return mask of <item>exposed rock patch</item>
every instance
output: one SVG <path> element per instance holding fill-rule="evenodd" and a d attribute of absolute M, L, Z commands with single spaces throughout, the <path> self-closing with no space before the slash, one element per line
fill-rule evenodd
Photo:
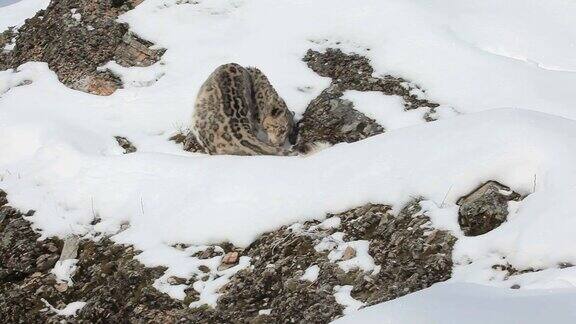
<path fill-rule="evenodd" d="M 370 304 L 391 299 L 429 286 L 450 277 L 452 247 L 455 239 L 449 233 L 429 228 L 429 219 L 421 213 L 417 202 L 411 203 L 398 215 L 392 215 L 387 205 L 368 205 L 335 215 L 328 215 L 329 219 L 321 223 L 316 221 L 284 227 L 263 235 L 244 250 L 226 243 L 198 252 L 197 257 L 204 258 L 223 256 L 222 265 L 235 264 L 241 256 L 251 256 L 251 266 L 233 276 L 228 284 L 220 290 L 220 297 L 215 308 L 204 306 L 191 309 L 188 304 L 199 297 L 192 287 L 194 280 L 177 277 L 168 278 L 168 283 L 190 285 L 185 301 L 174 300 L 152 287 L 153 281 L 164 274 L 164 268 L 145 268 L 134 258 L 138 252 L 131 247 L 114 244 L 105 238 L 97 242 L 86 240 L 77 241 L 77 266 L 72 285 L 61 285 L 50 271 L 62 253 L 65 243 L 58 239 L 38 240 L 39 234 L 35 233 L 20 212 L 8 206 L 5 193 L 0 191 L 0 210 L 6 215 L 0 223 L 0 281 L 2 318 L 8 322 L 43 323 L 72 322 L 150 322 L 237 323 L 327 323 L 341 315 L 344 307 L 337 302 L 334 296 L 338 286 L 353 285 L 352 296 L 357 300 Z M 75 318 L 65 318 L 50 311 L 43 300 L 58 310 L 75 301 L 86 302 Z M 312 281 L 301 278 L 306 269 L 317 265 L 319 275 Z M 361 262 L 354 266 L 360 260 L 368 261 L 369 267 L 364 269 Z"/>
<path fill-rule="evenodd" d="M 109 95 L 122 86 L 121 80 L 109 71 L 98 71 L 97 68 L 112 60 L 124 66 L 148 66 L 159 60 L 164 51 L 149 48 L 152 44 L 130 33 L 127 25 L 116 22 L 117 17 L 141 2 L 140 0 L 125 1 L 91 0 L 75 1 L 71 0 L 51 1 L 47 9 L 39 11 L 33 18 L 27 19 L 25 24 L 18 30 L 14 49 L 4 55 L 5 63 L 0 65 L 0 69 L 14 68 L 28 61 L 38 61 L 47 62 L 50 68 L 57 74 L 60 81 L 71 88 L 99 95 Z"/>
<path fill-rule="evenodd" d="M 452 269 L 451 253 L 455 238 L 448 233 L 429 228 L 429 218 L 421 214 L 418 203 L 414 202 L 402 210 L 399 215 L 392 215 L 387 205 L 368 205 L 328 217 L 338 217 L 341 221 L 339 227 L 327 227 L 317 222 L 309 222 L 301 226 L 291 225 L 263 235 L 242 252 L 253 259 L 251 268 L 240 271 L 224 289 L 216 310 L 225 319 L 244 318 L 256 321 L 282 323 L 326 323 L 341 315 L 343 307 L 335 301 L 334 292 L 336 286 L 353 285 L 352 296 L 368 305 L 392 299 L 427 287 L 434 283 L 448 279 Z M 346 254 L 351 244 L 360 241 L 369 242 L 369 256 L 375 265 L 373 269 L 365 270 L 358 267 L 342 268 L 345 262 L 356 263 L 365 257 L 355 250 L 354 255 Z M 300 279 L 306 269 L 315 265 L 319 266 L 319 276 L 315 282 Z M 269 315 L 258 314 L 261 309 L 270 309 Z M 339 257 L 333 257 L 341 252 Z"/>
<path fill-rule="evenodd" d="M 338 49 L 327 49 L 324 53 L 309 50 L 303 59 L 312 70 L 318 74 L 332 79 L 331 85 L 309 104 L 302 118 L 298 123 L 299 133 L 297 149 L 306 153 L 316 143 L 325 143 L 334 144 L 342 142 L 353 142 L 385 132 L 384 128 L 375 121 L 354 109 L 352 103 L 341 98 L 346 90 L 369 91 L 381 92 L 386 95 L 396 95 L 402 97 L 406 110 L 417 109 L 426 109 L 425 121 L 433 121 L 438 104 L 418 97 L 415 93 L 425 91 L 401 78 L 388 75 L 381 77 L 373 76 L 374 70 L 367 58 L 357 54 L 347 54 Z"/>
<path fill-rule="evenodd" d="M 458 221 L 465 235 L 470 236 L 475 236 L 487 233 L 500 225 L 507 220 L 508 213 L 508 201 L 518 201 L 522 199 L 521 195 L 513 191 L 509 188 L 495 181 L 489 181 L 458 201 L 458 206 L 460 204 Z"/>

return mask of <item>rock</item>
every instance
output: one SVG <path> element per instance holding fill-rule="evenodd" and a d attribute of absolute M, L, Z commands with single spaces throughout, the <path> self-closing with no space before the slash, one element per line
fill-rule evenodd
<path fill-rule="evenodd" d="M 6 192 L 1 189 L 0 190 L 0 207 L 1 207 L 8 203 L 7 196 Z"/>
<path fill-rule="evenodd" d="M 449 278 L 451 271 L 451 251 L 455 239 L 447 232 L 429 228 L 429 219 L 421 213 L 417 201 L 408 205 L 397 215 L 392 215 L 390 206 L 370 204 L 327 217 L 337 217 L 341 220 L 339 228 L 321 228 L 318 221 L 306 222 L 297 233 L 287 226 L 262 235 L 243 251 L 230 244 L 220 244 L 195 253 L 195 257 L 203 256 L 208 260 L 228 251 L 222 258 L 222 266 L 231 267 L 238 263 L 241 254 L 251 258 L 251 266 L 235 274 L 227 285 L 222 286 L 216 308 L 205 307 L 189 308 L 189 303 L 198 299 L 198 294 L 191 285 L 211 273 L 210 267 L 205 266 L 198 268 L 206 274 L 186 280 L 178 277 L 168 277 L 168 283 L 176 285 L 189 285 L 185 289 L 186 297 L 184 301 L 175 300 L 153 288 L 153 282 L 164 274 L 165 268 L 146 268 L 134 258 L 137 252 L 133 248 L 115 244 L 107 239 L 96 242 L 85 240 L 79 242 L 77 271 L 74 277 L 74 286 L 58 285 L 49 269 L 36 266 L 47 260 L 56 260 L 60 254 L 50 252 L 54 247 L 74 245 L 57 240 L 37 241 L 38 236 L 19 212 L 6 218 L 0 228 L 0 292 L 0 307 L 7 322 L 55 322 L 60 319 L 54 314 L 37 311 L 44 307 L 40 298 L 46 299 L 53 305 L 64 305 L 81 296 L 87 303 L 74 320 L 80 322 L 93 322 L 103 318 L 111 322 L 158 322 L 227 323 L 234 322 L 327 323 L 342 315 L 343 307 L 336 302 L 333 294 L 335 285 L 353 285 L 352 297 L 368 304 L 389 300 L 426 287 Z M 337 231 L 343 231 L 345 241 L 368 240 L 370 254 L 381 270 L 365 272 L 359 270 L 343 271 L 336 262 L 328 260 L 328 251 L 317 252 L 314 245 Z M 303 271 L 312 265 L 319 265 L 319 275 L 314 283 L 300 280 Z M 354 249 L 345 249 L 343 260 L 354 256 Z M 263 309 L 271 309 L 270 314 L 258 314 Z"/>
<path fill-rule="evenodd" d="M 62 293 L 68 290 L 68 284 L 66 283 L 58 283 L 54 285 L 55 288 L 58 292 Z"/>
<path fill-rule="evenodd" d="M 226 254 L 225 254 L 222 260 L 223 263 L 228 264 L 236 264 L 238 261 L 239 257 L 239 253 L 237 252 L 230 252 Z"/>
<path fill-rule="evenodd" d="M 118 143 L 124 150 L 124 154 L 126 154 L 133 153 L 137 151 L 137 149 L 126 137 L 116 136 L 115 137 L 115 138 Z"/>
<path fill-rule="evenodd" d="M 344 251 L 341 260 L 342 260 L 344 261 L 349 260 L 355 257 L 356 256 L 356 252 L 352 247 L 348 246 Z"/>
<path fill-rule="evenodd" d="M 28 61 L 36 61 L 47 62 L 51 70 L 57 74 L 60 81 L 71 88 L 99 95 L 109 95 L 122 86 L 120 79 L 108 71 L 99 72 L 97 68 L 113 60 L 124 66 L 148 66 L 158 61 L 165 50 L 150 49 L 150 42 L 145 41 L 129 32 L 128 25 L 117 21 L 118 16 L 142 1 L 125 1 L 119 6 L 113 5 L 112 1 L 72 0 L 51 1 L 47 8 L 38 12 L 33 18 L 27 19 L 24 25 L 19 28 L 15 40 L 15 47 L 5 58 L 5 63 L 0 64 L 0 69 L 14 68 Z M 72 9 L 82 18 L 77 19 L 71 15 Z"/>
<path fill-rule="evenodd" d="M 53 268 L 56 263 L 58 260 L 58 256 L 54 254 L 44 254 L 37 258 L 36 263 L 36 269 L 39 271 L 45 271 Z"/>
<path fill-rule="evenodd" d="M 80 241 L 80 237 L 76 235 L 70 235 L 64 240 L 64 244 L 60 256 L 59 260 L 62 261 L 70 259 L 76 259 Z"/>
<path fill-rule="evenodd" d="M 188 279 L 178 277 L 176 276 L 172 276 L 168 278 L 167 281 L 170 285 L 181 285 L 186 284 L 187 280 Z"/>
<path fill-rule="evenodd" d="M 406 110 L 422 108 L 428 110 L 434 110 L 439 104 L 420 98 L 414 94 L 414 90 L 425 92 L 420 86 L 409 82 L 403 78 L 386 75 L 378 77 L 373 76 L 374 70 L 370 63 L 369 59 L 359 54 L 347 54 L 338 49 L 329 48 L 322 52 L 318 52 L 313 50 L 309 50 L 302 60 L 315 72 L 324 77 L 328 77 L 332 79 L 332 85 L 337 85 L 341 91 L 349 90 L 366 91 L 374 91 L 381 92 L 386 95 L 395 95 L 403 98 Z"/>
<path fill-rule="evenodd" d="M 506 221 L 508 213 L 508 201 L 518 201 L 522 199 L 521 195 L 513 191 L 509 188 L 495 181 L 489 181 L 476 189 L 466 196 L 458 199 L 459 211 L 459 216 L 458 220 L 461 228 L 465 235 L 470 236 L 475 236 L 484 234 L 496 228 Z"/>
<path fill-rule="evenodd" d="M 374 71 L 368 59 L 358 54 L 346 54 L 338 49 L 328 49 L 324 52 L 309 50 L 303 59 L 312 70 L 322 76 L 332 78 L 332 84 L 309 104 L 302 118 L 298 123 L 298 135 L 296 149 L 301 152 L 307 153 L 313 150 L 316 145 L 326 143 L 331 145 L 342 142 L 352 143 L 384 132 L 384 128 L 374 120 L 354 109 L 352 103 L 341 98 L 346 90 L 366 91 L 377 91 L 387 95 L 394 95 L 402 97 L 404 101 L 405 110 L 418 109 L 425 109 L 424 121 L 432 121 L 435 111 L 439 104 L 420 98 L 414 94 L 415 90 L 423 91 L 419 86 L 412 84 L 401 78 L 386 75 L 381 77 L 373 76 Z"/>
<path fill-rule="evenodd" d="M 116 49 L 115 54 L 115 59 L 118 64 L 128 67 L 131 66 L 138 66 L 142 67 L 149 66 L 160 60 L 165 51 L 164 49 L 158 50 L 151 48 L 154 44 L 141 38 L 131 32 L 127 32 L 122 38 L 122 41 Z"/>
<path fill-rule="evenodd" d="M 323 143 L 336 144 L 342 142 L 355 142 L 384 132 L 384 128 L 378 124 L 375 120 L 369 118 L 353 108 L 353 104 L 349 101 L 341 99 L 342 93 L 338 86 L 332 86 L 325 90 L 316 98 L 310 103 L 298 124 L 298 130 L 297 149 L 303 152 L 309 152 L 308 146 L 315 143 Z"/>

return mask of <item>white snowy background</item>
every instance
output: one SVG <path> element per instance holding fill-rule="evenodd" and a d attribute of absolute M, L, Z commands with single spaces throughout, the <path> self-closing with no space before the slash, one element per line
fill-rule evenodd
<path fill-rule="evenodd" d="M 44 237 L 75 234 L 87 237 L 112 235 L 113 241 L 132 244 L 143 252 L 137 258 L 147 266 L 165 265 L 169 270 L 155 285 L 175 298 L 183 298 L 183 287 L 168 286 L 165 281 L 170 276 L 191 277 L 203 263 L 216 273 L 219 260 L 198 260 L 189 256 L 206 244 L 228 241 L 244 247 L 262 232 L 298 221 L 323 218 L 327 212 L 338 212 L 369 202 L 388 203 L 398 209 L 413 196 L 425 196 L 424 207 L 436 227 L 449 230 L 459 239 L 455 247 L 453 278 L 444 284 L 357 312 L 346 286 L 340 288 L 336 298 L 352 307 L 341 323 L 497 323 L 570 323 L 576 321 L 576 269 L 559 269 L 559 263 L 576 264 L 576 106 L 576 2 L 567 0 L 528 1 L 386 0 L 275 0 L 147 0 L 118 19 L 129 24 L 132 31 L 167 50 L 161 61 L 148 68 L 124 68 L 112 61 L 105 66 L 121 76 L 127 87 L 106 98 L 67 89 L 43 62 L 26 63 L 16 70 L 0 71 L 0 187 L 7 191 L 12 205 L 23 210 L 35 209 L 35 215 L 29 218 Z M 209 156 L 184 152 L 167 138 L 188 126 L 196 92 L 209 73 L 220 64 L 231 62 L 260 67 L 299 117 L 309 101 L 330 83 L 314 73 L 300 60 L 309 48 L 320 50 L 333 46 L 369 57 L 377 75 L 389 74 L 411 80 L 427 91 L 420 96 L 441 103 L 438 122 L 424 124 L 419 111 L 403 112 L 401 98 L 374 93 L 347 92 L 344 97 L 388 129 L 387 133 L 352 144 L 342 144 L 302 157 L 251 157 Z M 491 233 L 476 237 L 464 237 L 457 223 L 457 199 L 487 180 L 498 180 L 528 197 L 510 208 L 509 220 Z M 21 24 L 49 2 L 44 0 L 24 0 L 14 3 L 0 2 L 0 30 Z M 249 258 L 242 258 L 238 266 L 218 273 L 219 278 L 194 286 L 202 294 L 200 303 L 215 304 L 217 291 L 234 272 L 249 265 Z M 505 263 L 520 269 L 532 268 L 544 270 L 508 278 L 490 266 Z M 113 136 L 127 136 L 139 150 L 125 156 Z M 193 245 L 184 251 L 171 247 L 178 242 Z M 90 226 L 95 217 L 102 221 Z M 520 290 L 508 289 L 518 283 Z M 306 276 L 314 277 L 314 268 Z"/>

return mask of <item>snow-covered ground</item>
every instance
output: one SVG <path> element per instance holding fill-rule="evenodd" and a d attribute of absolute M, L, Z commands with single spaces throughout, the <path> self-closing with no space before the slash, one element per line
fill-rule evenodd
<path fill-rule="evenodd" d="M 425 196 L 423 205 L 437 227 L 450 230 L 459 238 L 454 251 L 455 270 L 449 284 L 375 307 L 383 317 L 401 313 L 405 302 L 417 308 L 423 298 L 443 297 L 431 309 L 448 309 L 450 297 L 474 303 L 492 296 L 510 301 L 512 309 L 533 308 L 544 296 L 551 300 L 574 299 L 575 269 L 558 269 L 558 263 L 576 263 L 576 216 L 572 200 L 576 193 L 576 19 L 576 4 L 566 0 L 510 1 L 338 0 L 251 0 L 147 0 L 120 18 L 137 34 L 167 49 L 161 61 L 148 68 L 122 68 L 113 62 L 105 67 L 121 75 L 128 87 L 104 98 L 66 89 L 44 63 L 27 63 L 15 71 L 0 71 L 0 187 L 8 192 L 12 206 L 37 211 L 30 219 L 43 236 L 78 234 L 87 237 L 114 234 L 114 241 L 132 244 L 144 252 L 137 257 L 147 266 L 167 265 L 167 276 L 190 277 L 201 265 L 186 252 L 171 246 L 177 243 L 201 245 L 227 240 L 239 245 L 248 245 L 259 233 L 293 222 L 322 217 L 327 212 L 338 212 L 368 202 L 390 203 L 397 209 L 414 196 Z M 440 103 L 438 122 L 423 124 L 417 112 L 401 112 L 402 99 L 375 93 L 346 92 L 345 97 L 355 103 L 355 107 L 387 126 L 390 132 L 353 144 L 341 144 L 307 157 L 249 157 L 209 156 L 184 152 L 167 138 L 188 125 L 195 95 L 202 82 L 216 66 L 230 61 L 262 68 L 292 110 L 301 115 L 308 102 L 330 83 L 307 68 L 301 59 L 308 48 L 319 49 L 335 47 L 369 57 L 378 74 L 390 74 L 411 80 L 427 91 L 422 96 Z M 480 237 L 464 237 L 458 228 L 456 199 L 491 178 L 506 184 L 528 197 L 513 207 L 508 223 Z M 47 1 L 26 0 L 0 8 L 0 30 L 22 22 L 47 5 Z M 506 263 L 520 269 L 531 268 L 549 270 L 507 278 L 490 266 Z M 113 136 L 127 136 L 139 150 L 135 154 L 123 155 Z M 505 289 L 516 283 L 524 289 L 548 289 L 544 292 L 511 292 Z M 468 296 L 460 291 L 472 287 L 459 282 L 503 287 L 474 289 Z M 564 303 L 558 303 L 555 315 L 573 318 Z M 174 297 L 181 297 L 181 291 L 166 291 Z M 95 217 L 102 221 L 90 226 Z M 211 290 L 220 283 L 210 282 Z"/>
<path fill-rule="evenodd" d="M 560 291 L 536 290 L 519 290 L 503 289 L 463 283 L 453 284 L 440 283 L 426 289 L 391 301 L 366 308 L 361 311 L 334 321 L 333 324 L 389 324 L 408 323 L 431 324 L 458 324 L 462 323 L 473 324 L 491 323 L 496 324 L 534 324 L 545 323 L 566 324 L 573 323 L 576 319 L 576 289 L 568 289 Z"/>

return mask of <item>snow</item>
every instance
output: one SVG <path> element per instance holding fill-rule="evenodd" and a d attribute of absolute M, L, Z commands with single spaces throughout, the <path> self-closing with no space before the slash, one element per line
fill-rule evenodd
<path fill-rule="evenodd" d="M 440 287 L 452 295 L 467 287 L 463 282 L 506 288 L 520 284 L 522 292 L 479 287 L 458 300 L 489 300 L 488 296 L 501 297 L 502 305 L 527 308 L 525 315 L 535 311 L 532 303 L 545 302 L 562 315 L 571 316 L 561 300 L 576 282 L 576 273 L 572 268 L 560 269 L 559 264 L 576 264 L 576 220 L 572 201 L 576 193 L 576 108 L 576 54 L 575 5 L 564 0 L 534 1 L 433 1 L 356 0 L 353 7 L 345 0 L 205 1 L 148 0 L 119 18 L 137 34 L 167 49 L 161 61 L 150 67 L 125 68 L 112 61 L 100 67 L 119 75 L 127 87 L 106 98 L 66 89 L 44 63 L 30 61 L 15 71 L 0 71 L 0 187 L 8 192 L 11 204 L 20 209 L 37 211 L 29 220 L 45 237 L 75 234 L 87 237 L 111 236 L 114 241 L 133 245 L 142 252 L 137 258 L 147 266 L 166 266 L 166 273 L 153 285 L 175 298 L 183 298 L 183 286 L 167 283 L 172 275 L 187 279 L 199 274 L 202 264 L 210 269 L 208 281 L 193 283 L 201 298 L 192 306 L 216 304 L 217 292 L 237 270 L 249 266 L 249 260 L 241 257 L 239 266 L 218 272 L 219 258 L 200 261 L 191 257 L 195 248 L 225 241 L 241 246 L 248 246 L 259 234 L 292 223 L 316 219 L 370 202 L 391 204 L 396 212 L 413 197 L 424 196 L 423 206 L 434 227 L 451 231 L 458 239 L 454 252 L 455 269 L 450 284 Z M 388 132 L 357 143 L 337 145 L 305 157 L 253 157 L 209 156 L 184 152 L 167 138 L 188 127 L 197 88 L 217 65 L 232 61 L 261 68 L 297 115 L 302 114 L 308 102 L 324 89 L 331 81 L 312 72 L 300 59 L 309 48 L 320 50 L 332 46 L 367 56 L 375 68 L 375 77 L 386 73 L 412 81 L 426 91 L 417 91 L 419 97 L 441 103 L 434 123 L 422 123 L 422 110 L 403 112 L 401 99 L 376 93 L 345 92 L 345 97 L 354 103 L 355 108 L 382 122 Z M 511 204 L 509 221 L 486 235 L 464 238 L 457 223 L 457 199 L 487 180 L 496 180 L 527 196 L 522 202 Z M 346 242 L 335 233 L 318 248 L 331 251 L 334 263 L 379 271 L 367 253 L 367 242 Z M 16 25 L 48 5 L 48 1 L 24 0 L 0 9 L 0 30 Z M 491 266 L 508 263 L 519 269 L 540 269 L 544 271 L 508 277 Z M 113 136 L 125 136 L 139 149 L 136 153 L 124 155 Z M 355 244 L 356 258 L 339 262 L 338 255 L 347 244 Z M 71 265 L 59 264 L 54 270 L 65 278 Z M 322 222 L 322 229 L 338 228 L 337 219 Z M 450 305 L 440 303 L 434 307 L 440 313 Z M 191 245 L 191 249 L 175 249 L 175 244 Z M 413 298 L 437 292 L 430 289 Z M 96 215 L 101 221 L 91 225 Z"/>
<path fill-rule="evenodd" d="M 49 302 L 42 298 L 41 299 L 51 312 L 55 313 L 56 315 L 69 317 L 67 316 L 76 316 L 77 312 L 83 308 L 86 304 L 86 302 L 79 302 L 81 301 L 72 302 L 68 304 L 62 309 L 58 309 L 52 306 Z"/>
<path fill-rule="evenodd" d="M 3 5 L 0 1 L 0 32 L 2 32 L 8 28 L 14 26 L 18 27 L 22 25 L 25 19 L 30 18 L 38 11 L 47 7 L 50 1 L 48 0 L 23 0 L 19 1 L 8 1 Z"/>
<path fill-rule="evenodd" d="M 61 282 L 65 282 L 68 286 L 72 286 L 73 282 L 72 278 L 74 274 L 77 269 L 77 265 L 78 259 L 69 259 L 65 260 L 57 261 L 54 267 L 50 272 L 55 275 L 57 281 Z"/>
<path fill-rule="evenodd" d="M 317 265 L 312 265 L 306 269 L 304 273 L 300 278 L 300 280 L 306 280 L 311 282 L 315 282 L 317 280 L 320 270 L 319 266 Z"/>
<path fill-rule="evenodd" d="M 249 266 L 250 262 L 250 258 L 244 256 L 240 258 L 238 265 L 218 272 L 216 277 L 213 277 L 206 281 L 197 281 L 193 284 L 193 288 L 199 293 L 200 293 L 199 300 L 191 303 L 189 307 L 196 307 L 204 305 L 215 307 L 219 295 L 218 291 L 226 284 L 227 284 L 231 276 L 237 272 Z"/>
<path fill-rule="evenodd" d="M 259 310 L 258 314 L 261 315 L 270 315 L 271 313 L 271 309 L 261 309 L 263 310 Z"/>
<path fill-rule="evenodd" d="M 418 323 L 425 324 L 440 323 L 453 324 L 460 323 L 475 324 L 490 323 L 499 324 L 518 323 L 527 324 L 550 323 L 574 323 L 576 319 L 576 310 L 573 306 L 576 302 L 576 289 L 568 289 L 556 291 L 542 290 L 523 290 L 501 289 L 472 284 L 456 283 L 446 284 L 442 283 L 421 291 L 387 302 L 366 308 L 333 322 L 335 324 L 351 324 L 355 323 L 372 324 L 401 324 Z"/>
<path fill-rule="evenodd" d="M 71 17 L 77 21 L 77 22 L 81 22 L 81 18 L 82 18 L 80 13 L 77 12 L 77 9 L 71 9 Z"/>
<path fill-rule="evenodd" d="M 326 219 L 319 224 L 314 226 L 311 226 L 308 230 L 313 231 L 319 228 L 325 230 L 327 230 L 337 228 L 340 226 L 341 220 L 339 217 L 334 216 Z"/>
<path fill-rule="evenodd" d="M 405 111 L 402 98 L 398 96 L 387 96 L 380 92 L 345 91 L 343 98 L 349 100 L 354 103 L 354 108 L 369 117 L 375 120 L 387 130 L 395 129 L 425 123 L 424 114 L 428 111 L 423 108 Z"/>
<path fill-rule="evenodd" d="M 345 286 L 335 286 L 334 289 L 335 292 L 334 295 L 336 302 L 345 307 L 342 314 L 349 314 L 361 308 L 365 304 L 353 298 L 350 294 L 353 288 L 350 284 Z"/>

